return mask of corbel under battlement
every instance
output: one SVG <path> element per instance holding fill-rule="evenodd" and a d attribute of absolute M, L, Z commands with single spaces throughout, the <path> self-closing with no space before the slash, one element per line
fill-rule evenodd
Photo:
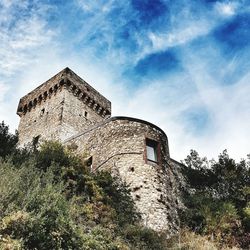
<path fill-rule="evenodd" d="M 63 88 L 67 89 L 70 92 L 80 100 L 85 103 L 88 107 L 93 109 L 97 114 L 104 118 L 109 118 L 111 115 L 111 102 L 104 97 L 87 83 L 78 76 L 71 70 L 68 68 L 66 68 L 50 79 L 41 85 L 25 96 L 20 99 L 17 111 L 18 116 L 23 116 L 33 108 L 34 108 L 42 102 L 47 100 L 47 98 L 50 98 Z"/>

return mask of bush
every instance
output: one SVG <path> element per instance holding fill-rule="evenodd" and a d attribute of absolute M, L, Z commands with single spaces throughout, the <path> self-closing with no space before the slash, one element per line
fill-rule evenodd
<path fill-rule="evenodd" d="M 15 150 L 18 139 L 17 133 L 14 135 L 10 133 L 9 132 L 9 127 L 6 125 L 5 124 L 3 120 L 0 124 L 0 157 L 1 157 L 5 158 L 6 156 L 11 154 Z"/>
<path fill-rule="evenodd" d="M 244 248 L 250 242 L 249 237 L 249 226 L 248 205 L 250 185 L 250 177 L 249 162 L 243 160 L 237 164 L 229 155 L 226 150 L 218 156 L 218 161 L 213 160 L 208 162 L 206 158 L 201 158 L 196 151 L 192 150 L 190 154 L 185 160 L 186 166 L 183 167 L 183 174 L 187 183 L 187 187 L 183 193 L 183 200 L 186 207 L 181 213 L 182 223 L 184 227 L 188 226 L 192 230 L 203 235 L 205 235 L 216 240 L 221 244 L 225 244 L 231 246 L 240 246 Z"/>
<path fill-rule="evenodd" d="M 37 150 L 16 151 L 16 154 L 6 155 L 6 159 L 0 161 L 0 248 L 7 249 L 130 249 L 164 249 L 159 236 L 151 230 L 139 226 L 139 215 L 136 211 L 134 204 L 126 185 L 111 177 L 110 173 L 102 172 L 94 174 L 89 172 L 85 162 L 65 148 L 59 142 L 46 142 Z M 25 151 L 25 157 L 19 162 L 19 158 Z"/>

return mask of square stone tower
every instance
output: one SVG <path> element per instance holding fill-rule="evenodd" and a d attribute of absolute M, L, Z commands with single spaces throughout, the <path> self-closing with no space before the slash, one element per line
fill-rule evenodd
<path fill-rule="evenodd" d="M 17 113 L 20 117 L 20 121 L 18 129 L 19 133 L 19 145 L 22 146 L 30 142 L 31 138 L 42 139 L 64 140 L 110 117 L 111 115 L 111 102 L 108 100 L 71 70 L 66 68 L 44 83 L 20 99 L 17 111 Z"/>

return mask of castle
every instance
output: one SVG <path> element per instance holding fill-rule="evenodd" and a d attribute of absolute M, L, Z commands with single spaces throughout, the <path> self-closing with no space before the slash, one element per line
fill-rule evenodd
<path fill-rule="evenodd" d="M 75 148 L 77 153 L 88 152 L 88 164 L 92 171 L 108 170 L 117 175 L 130 187 L 132 195 L 138 210 L 141 214 L 144 225 L 158 231 L 165 231 L 173 235 L 178 229 L 178 216 L 177 211 L 180 205 L 180 201 L 178 197 L 178 173 L 179 163 L 171 158 L 169 154 L 168 139 L 164 131 L 150 122 L 128 117 L 111 117 L 111 102 L 73 72 L 67 67 L 44 83 L 20 99 L 17 112 L 20 117 L 20 121 L 18 129 L 20 147 L 34 140 L 59 140 L 64 144 Z"/>

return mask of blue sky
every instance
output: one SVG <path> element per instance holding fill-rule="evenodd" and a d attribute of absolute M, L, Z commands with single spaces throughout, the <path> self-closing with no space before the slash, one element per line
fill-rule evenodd
<path fill-rule="evenodd" d="M 15 113 L 19 98 L 67 66 L 69 67 L 112 101 L 113 107 L 113 115 L 123 115 L 141 118 L 152 122 L 164 129 L 169 138 L 171 157 L 182 160 L 192 148 L 209 157 L 215 157 L 226 148 L 232 156 L 238 159 L 245 158 L 250 151 L 250 59 L 250 2 L 245 0 L 194 0 L 123 0 L 99 0 L 95 1 L 85 0 L 43 0 L 0 0 L 0 119 L 9 124 L 12 131 L 17 128 L 19 119 Z"/>

